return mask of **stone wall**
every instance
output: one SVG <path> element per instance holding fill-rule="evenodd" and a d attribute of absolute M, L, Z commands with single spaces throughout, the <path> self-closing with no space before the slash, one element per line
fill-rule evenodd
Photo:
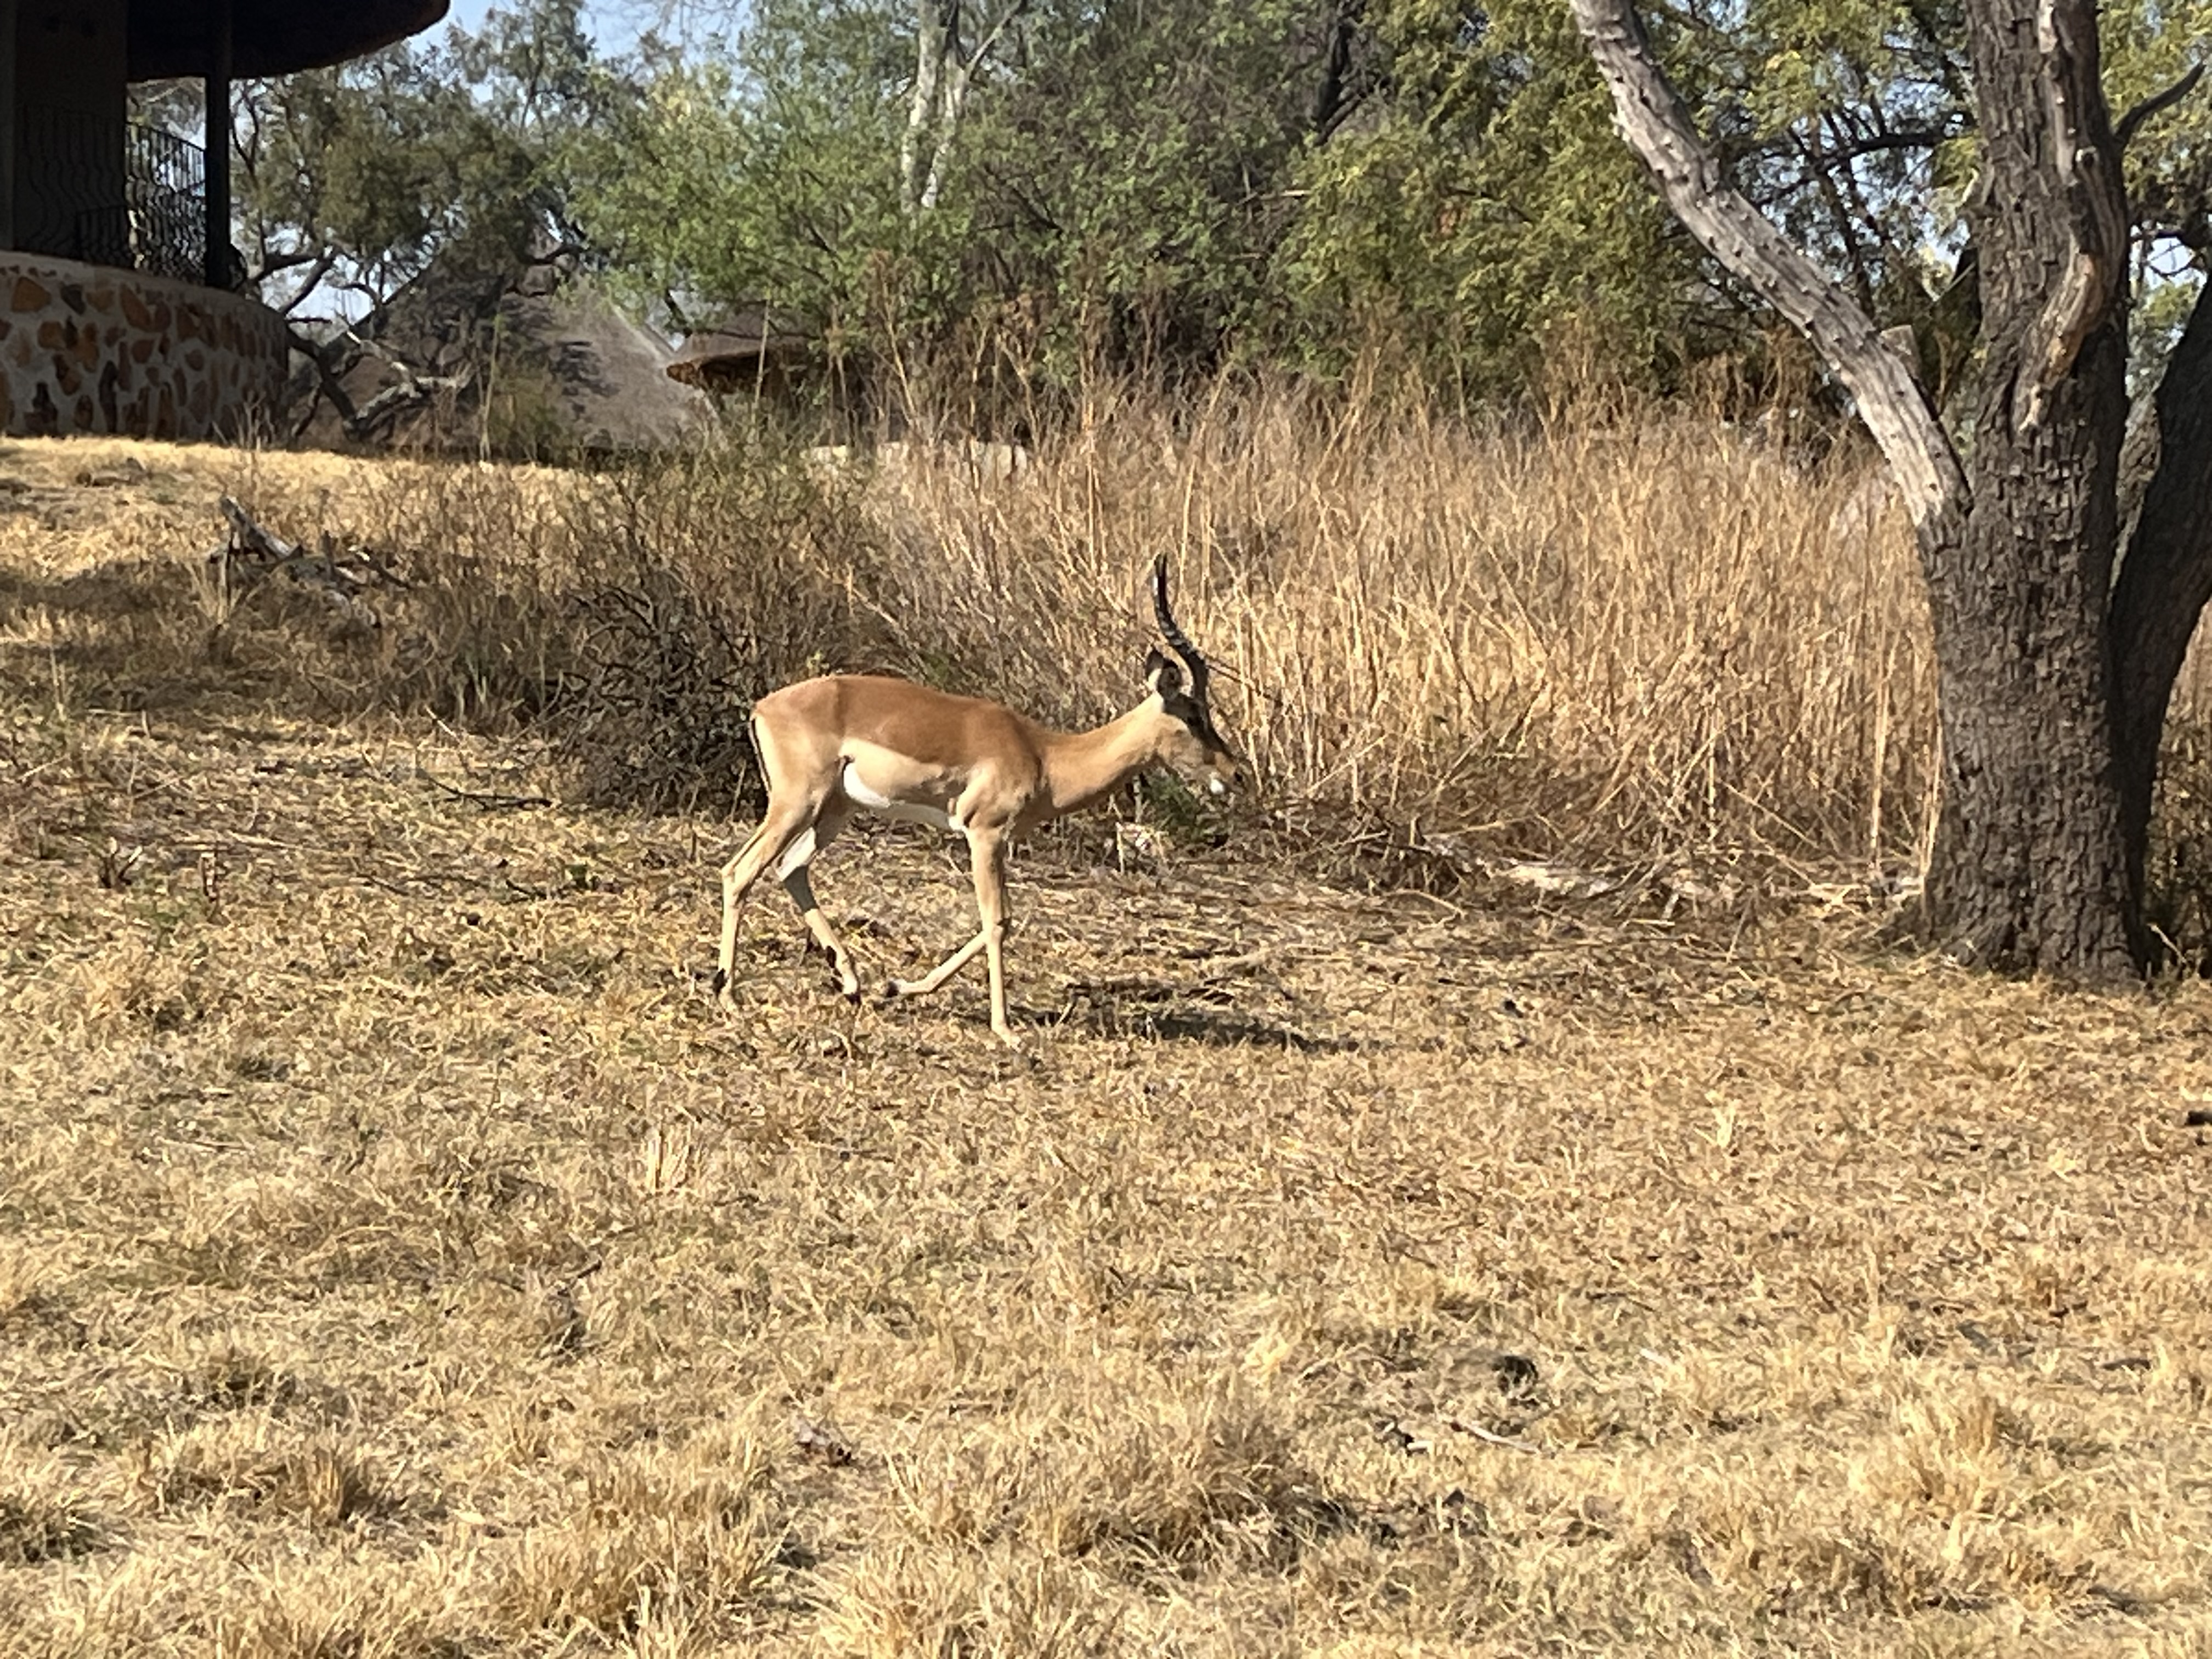
<path fill-rule="evenodd" d="M 284 324 L 274 313 L 247 298 L 143 273 L 0 250 L 0 431 L 15 435 L 106 434 L 174 440 L 237 439 L 267 426 L 282 403 L 289 349 Z"/>

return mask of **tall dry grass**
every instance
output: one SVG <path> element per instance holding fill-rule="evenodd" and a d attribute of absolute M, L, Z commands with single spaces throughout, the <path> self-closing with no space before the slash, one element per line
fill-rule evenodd
<path fill-rule="evenodd" d="M 1905 533 L 1855 451 L 1811 461 L 1708 413 L 1583 402 L 1545 420 L 1486 427 L 1323 407 L 1285 392 L 1224 393 L 1202 408 L 1101 405 L 1043 442 L 1012 477 L 988 477 L 963 447 L 902 446 L 881 463 L 810 464 L 799 452 L 739 443 L 641 471 L 591 476 L 430 465 L 366 472 L 348 491 L 301 490 L 274 467 L 250 488 L 254 510 L 290 534 L 316 528 L 380 550 L 415 583 L 374 636 L 325 641 L 330 661 L 300 658 L 296 624 L 274 633 L 232 617 L 227 647 L 343 702 L 425 706 L 476 722 L 556 714 L 593 794 L 672 804 L 721 798 L 744 782 L 746 703 L 776 682 L 826 669 L 876 669 L 1006 700 L 1054 724 L 1101 720 L 1134 698 L 1150 623 L 1143 578 L 1155 553 L 1171 556 L 1182 622 L 1221 668 L 1220 718 L 1257 761 L 1262 811 L 1291 834 L 1460 863 L 1485 854 L 1562 854 L 1629 864 L 1748 845 L 1825 860 L 1910 859 L 1928 809 L 1934 703 L 1928 625 Z M 1170 789 L 1155 798 L 1170 815 L 1196 811 Z"/>
<path fill-rule="evenodd" d="M 1168 550 L 1184 579 L 1186 623 L 1228 670 L 1227 723 L 1246 735 L 1279 807 L 1291 820 L 1483 831 L 1510 846 L 1638 858 L 1725 843 L 1853 854 L 1910 844 L 1928 790 L 1934 683 L 1924 611 L 1905 538 L 1851 456 L 1804 465 L 1706 415 L 1580 405 L 1542 423 L 1479 430 L 1430 420 L 1329 419 L 1291 398 L 1216 405 L 1180 433 L 1160 411 L 1131 410 L 1085 428 L 1024 480 L 978 490 L 946 459 L 904 471 L 896 497 L 918 565 L 938 585 L 916 595 L 924 609 L 988 611 L 994 592 L 1011 594 L 1010 616 L 1058 619 L 1043 660 L 1009 642 L 994 668 L 1051 699 L 1069 661 L 1084 664 L 1087 687 L 1127 684 L 1127 647 L 1091 594 L 1120 606 L 1152 554 Z"/>

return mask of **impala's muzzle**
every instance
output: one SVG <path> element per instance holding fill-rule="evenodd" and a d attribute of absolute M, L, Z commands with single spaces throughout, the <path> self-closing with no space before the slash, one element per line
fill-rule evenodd
<path fill-rule="evenodd" d="M 1195 768 L 1210 795 L 1221 798 L 1248 781 L 1248 771 L 1240 759 L 1231 750 L 1208 721 L 1193 732 L 1203 748 Z"/>

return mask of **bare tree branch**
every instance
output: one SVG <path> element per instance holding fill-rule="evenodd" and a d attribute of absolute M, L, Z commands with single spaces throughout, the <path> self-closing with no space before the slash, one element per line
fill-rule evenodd
<path fill-rule="evenodd" d="M 1848 165 L 1832 169 L 1821 126 L 1814 125 L 1814 137 L 1821 141 L 1817 146 L 1798 137 L 1797 144 L 1804 167 L 1827 206 L 1836 234 L 1850 266 L 1858 305 L 1870 313 L 1875 302 L 1873 278 L 1837 176 L 1849 177 Z"/>
<path fill-rule="evenodd" d="M 2039 424 L 2051 392 L 2069 374 L 2083 342 L 2105 319 L 2119 295 L 2125 276 L 2128 223 L 2124 189 L 2099 78 L 2099 46 L 2094 0 L 2038 0 L 2037 26 L 2041 82 L 2050 122 L 2053 161 L 2067 204 L 2071 248 L 2067 265 L 2037 322 L 2026 361 L 2031 367 L 2014 390 L 2014 423 L 2025 433 Z"/>
<path fill-rule="evenodd" d="M 2125 112 L 2115 128 L 2115 146 L 2124 152 L 2144 125 L 2188 94 L 2197 84 L 2204 73 L 2202 63 L 2192 66 L 2179 80 L 2163 90 L 2142 100 Z"/>
<path fill-rule="evenodd" d="M 964 67 L 970 75 L 992 49 L 1003 33 L 1027 10 L 1030 0 L 1012 0 L 1006 10 L 988 29 L 973 53 L 968 55 Z"/>
<path fill-rule="evenodd" d="M 1903 359 L 1881 342 L 1872 319 L 1731 185 L 1660 67 L 1631 0 L 1571 0 L 1573 14 L 1613 98 L 1618 128 L 1650 169 L 1669 208 L 1707 250 L 1806 335 L 1850 392 L 1864 422 L 1899 481 L 1905 506 L 1925 544 L 1945 535 L 1968 503 L 1968 487 L 1955 451 Z"/>
<path fill-rule="evenodd" d="M 917 202 L 923 211 L 934 207 L 941 189 L 944 172 L 962 116 L 974 73 L 1003 33 L 1026 11 L 1030 0 L 1010 0 L 1005 10 L 988 28 L 972 54 L 960 52 L 956 28 L 948 32 L 951 61 L 944 78 L 938 131 L 926 179 Z"/>
<path fill-rule="evenodd" d="M 468 371 L 449 375 L 422 375 L 401 366 L 402 380 L 374 394 L 344 423 L 348 436 L 359 441 L 372 434 L 381 423 L 403 411 L 427 403 L 438 393 L 465 390 L 472 378 Z"/>
<path fill-rule="evenodd" d="M 902 205 L 909 216 L 918 210 L 921 194 L 921 152 L 923 137 L 934 117 L 947 49 L 947 6 L 957 4 L 959 0 L 916 0 L 916 77 L 910 94 L 908 124 L 902 137 L 899 160 Z"/>
<path fill-rule="evenodd" d="M 348 438 L 358 441 L 372 435 L 380 425 L 404 410 L 422 404 L 441 392 L 462 391 L 472 379 L 469 370 L 446 375 L 427 374 L 380 343 L 348 327 L 330 340 L 317 340 L 294 326 L 289 330 L 291 348 L 307 358 L 316 371 L 319 396 L 333 408 Z M 394 371 L 398 379 L 357 406 L 344 383 L 344 376 L 367 356 L 374 356 Z M 312 399 L 292 434 L 295 439 L 304 432 L 314 412 Z"/>

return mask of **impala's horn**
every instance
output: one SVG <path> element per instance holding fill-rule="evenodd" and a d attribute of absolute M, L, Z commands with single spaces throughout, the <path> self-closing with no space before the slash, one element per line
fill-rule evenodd
<path fill-rule="evenodd" d="M 1168 588 L 1168 559 L 1163 555 L 1157 556 L 1153 570 L 1152 590 L 1157 622 L 1164 639 L 1182 661 L 1189 680 L 1190 696 L 1201 709 L 1208 707 L 1208 666 L 1203 656 L 1178 627 L 1171 612 Z"/>

